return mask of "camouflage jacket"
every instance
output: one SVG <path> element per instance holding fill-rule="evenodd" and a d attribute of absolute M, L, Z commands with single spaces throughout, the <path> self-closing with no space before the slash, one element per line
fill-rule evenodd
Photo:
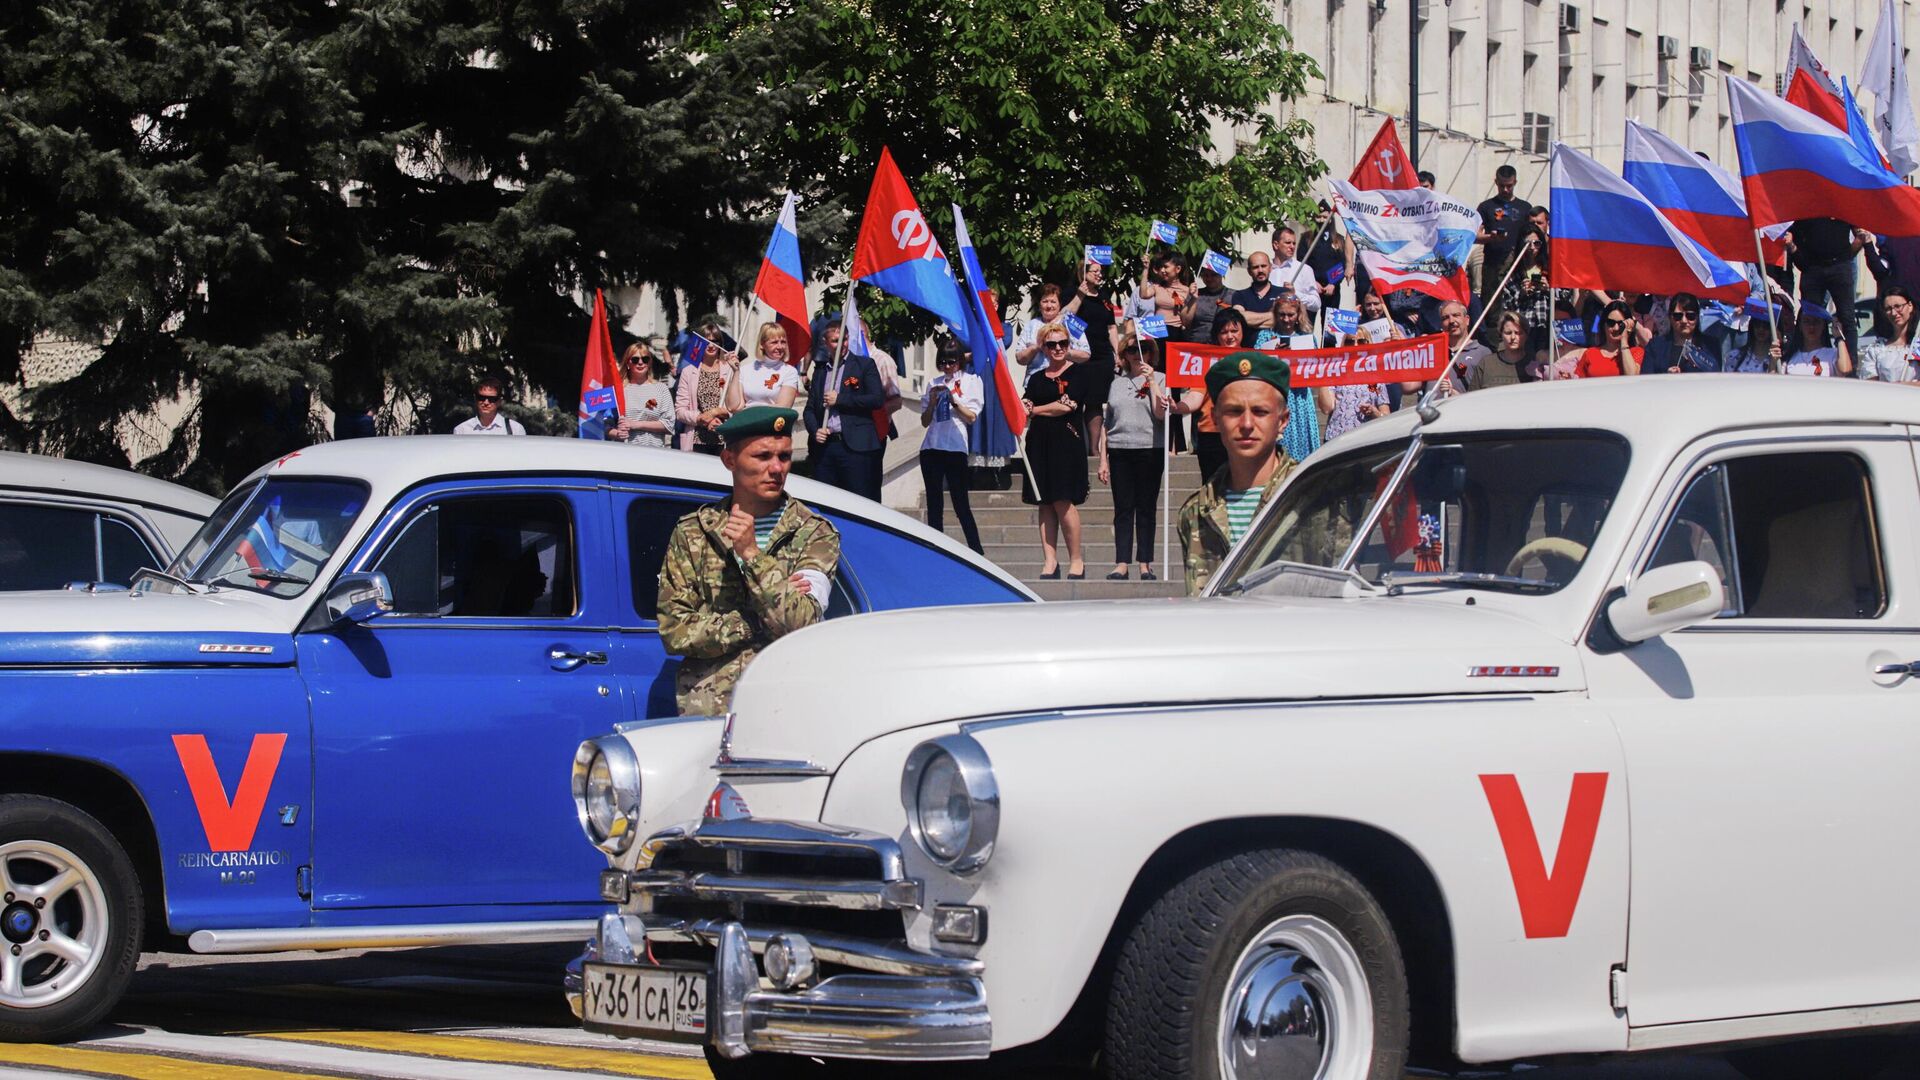
<path fill-rule="evenodd" d="M 1229 466 L 1224 465 L 1185 501 L 1179 513 L 1176 526 L 1184 558 L 1187 596 L 1197 595 L 1224 560 L 1231 548 L 1230 529 L 1225 498 L 1230 476 Z M 1296 465 L 1285 453 L 1280 453 L 1278 465 L 1260 497 L 1260 507 L 1264 508 Z"/>
<path fill-rule="evenodd" d="M 730 495 L 683 517 L 671 534 L 659 581 L 658 625 L 665 651 L 684 657 L 676 678 L 676 698 L 681 715 L 720 715 L 726 712 L 732 689 L 754 655 L 780 637 L 820 621 L 823 614 L 821 602 L 790 585 L 790 577 L 799 570 L 816 570 L 831 579 L 841 554 L 837 530 L 791 497 L 765 548 L 744 566 L 722 535 L 732 507 Z"/>

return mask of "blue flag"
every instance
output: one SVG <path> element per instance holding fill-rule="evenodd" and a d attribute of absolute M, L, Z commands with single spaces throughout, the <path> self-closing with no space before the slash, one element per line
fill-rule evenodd
<path fill-rule="evenodd" d="M 1088 326 L 1087 322 L 1071 312 L 1062 314 L 1062 320 L 1072 337 L 1079 338 L 1084 336 Z"/>
<path fill-rule="evenodd" d="M 1169 222 L 1156 220 L 1152 222 L 1151 233 L 1151 239 L 1169 244 L 1177 243 L 1180 231 L 1178 226 Z"/>
<path fill-rule="evenodd" d="M 1339 335 L 1351 335 L 1358 332 L 1360 314 L 1357 310 L 1333 308 L 1326 311 L 1326 321 L 1329 329 Z"/>
<path fill-rule="evenodd" d="M 1204 254 L 1201 261 L 1201 268 L 1211 270 L 1224 278 L 1231 268 L 1231 260 L 1228 256 L 1209 249 Z"/>
<path fill-rule="evenodd" d="M 1136 319 L 1136 328 L 1139 334 L 1158 339 L 1165 339 L 1168 335 L 1168 330 L 1164 317 L 1158 316 L 1145 316 Z"/>
<path fill-rule="evenodd" d="M 1113 253 L 1111 245 L 1085 245 L 1085 261 L 1110 267 L 1113 261 Z"/>
<path fill-rule="evenodd" d="M 1025 413 L 1009 359 L 1003 357 L 996 312 L 988 309 L 989 292 L 978 255 L 972 244 L 960 206 L 953 205 L 955 236 L 963 278 L 959 288 L 966 319 L 967 342 L 971 353 L 971 371 L 982 379 L 983 402 L 969 432 L 970 452 L 989 458 L 1010 458 L 1018 452 L 1017 433 L 1025 429 Z"/>
<path fill-rule="evenodd" d="M 1583 345 L 1587 343 L 1588 339 L 1587 330 L 1580 320 L 1576 318 L 1572 319 L 1558 320 L 1555 324 L 1555 334 L 1559 340 L 1568 344 Z"/>

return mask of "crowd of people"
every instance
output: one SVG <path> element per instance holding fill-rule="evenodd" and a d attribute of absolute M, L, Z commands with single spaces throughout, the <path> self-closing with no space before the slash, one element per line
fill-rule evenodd
<path fill-rule="evenodd" d="M 1831 218 L 1796 222 L 1782 240 L 1786 263 L 1755 277 L 1754 294 L 1772 301 L 1737 307 L 1696 297 L 1553 287 L 1550 212 L 1516 197 L 1513 170 L 1501 168 L 1494 196 L 1481 204 L 1473 295 L 1463 302 L 1406 290 L 1378 291 L 1324 202 L 1309 230 L 1282 226 L 1243 261 L 1249 284 L 1230 289 L 1216 266 L 1190 267 L 1182 253 L 1157 245 L 1137 282 L 1112 282 L 1102 262 L 1085 261 L 1071 287 L 1045 283 L 1029 297 L 1030 318 L 1007 320 L 1003 346 L 1017 368 L 1028 419 L 1021 470 L 1025 500 L 1036 507 L 1043 559 L 1039 577 L 1082 579 L 1088 574 L 1080 510 L 1096 481 L 1113 495 L 1114 557 L 1108 579 L 1154 580 L 1158 509 L 1168 452 L 1196 454 L 1204 482 L 1221 475 L 1229 456 L 1210 393 L 1168 389 L 1162 340 L 1142 332 L 1141 319 L 1159 318 L 1167 341 L 1269 351 L 1335 347 L 1429 334 L 1444 334 L 1452 361 L 1438 383 L 1304 387 L 1287 384 L 1277 450 L 1297 463 L 1325 443 L 1419 399 L 1534 381 L 1716 372 L 1760 372 L 1920 383 L 1913 290 L 1920 287 L 1920 241 L 1884 240 Z M 899 434 L 891 419 L 903 406 L 896 363 L 879 349 L 860 355 L 841 349 L 841 322 L 822 319 L 808 355 L 796 357 L 781 325 L 765 322 L 745 351 L 711 317 L 677 339 L 675 356 L 636 341 L 622 356 L 625 412 L 605 428 L 607 439 L 717 455 L 725 420 L 755 406 L 800 409 L 813 478 L 879 500 L 886 440 Z M 948 338 L 936 343 L 938 371 L 921 396 L 921 464 L 929 525 L 942 529 L 949 500 L 969 547 L 983 551 L 968 497 L 972 466 L 982 462 L 970 432 L 987 392 L 964 343 Z M 501 383 L 490 378 L 476 388 L 476 416 L 455 430 L 469 434 L 521 434 L 500 411 Z M 1870 301 L 1857 296 L 1857 266 L 1864 260 L 1876 284 Z"/>

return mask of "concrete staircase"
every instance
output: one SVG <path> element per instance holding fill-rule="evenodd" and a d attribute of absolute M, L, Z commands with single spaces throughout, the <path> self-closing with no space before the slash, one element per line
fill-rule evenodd
<path fill-rule="evenodd" d="M 1089 461 L 1090 494 L 1080 510 L 1087 581 L 1068 581 L 1063 577 L 1068 561 L 1063 541 L 1061 551 L 1062 580 L 1044 581 L 1037 579 L 1044 565 L 1036 509 L 1021 502 L 1019 486 L 1007 491 L 972 491 L 971 503 L 987 558 L 1014 574 L 1047 600 L 1135 598 L 1184 595 L 1184 565 L 1175 534 L 1164 546 L 1159 536 L 1150 560 L 1160 580 L 1146 583 L 1138 580 L 1137 556 L 1127 581 L 1105 581 L 1115 556 L 1112 495 L 1110 489 L 1097 481 L 1097 462 Z M 1197 459 L 1188 453 L 1171 458 L 1171 501 L 1167 524 L 1170 530 L 1182 503 L 1201 483 Z M 964 536 L 949 502 L 945 509 L 944 532 L 964 544 Z M 922 492 L 906 512 L 925 521 L 925 496 Z M 1170 552 L 1170 561 L 1162 560 L 1162 549 Z"/>

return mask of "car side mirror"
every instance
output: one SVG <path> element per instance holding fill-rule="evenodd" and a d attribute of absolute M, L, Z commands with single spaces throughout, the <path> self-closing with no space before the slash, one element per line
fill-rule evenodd
<path fill-rule="evenodd" d="M 1624 644 L 1637 643 L 1714 618 L 1725 609 L 1725 589 L 1718 572 L 1708 562 L 1694 560 L 1646 570 L 1619 596 L 1607 605 L 1606 616 L 1614 635 Z"/>
<path fill-rule="evenodd" d="M 325 605 L 328 616 L 333 626 L 345 623 L 363 624 L 376 616 L 393 610 L 393 594 L 387 575 L 379 572 L 343 573 L 326 592 Z"/>

